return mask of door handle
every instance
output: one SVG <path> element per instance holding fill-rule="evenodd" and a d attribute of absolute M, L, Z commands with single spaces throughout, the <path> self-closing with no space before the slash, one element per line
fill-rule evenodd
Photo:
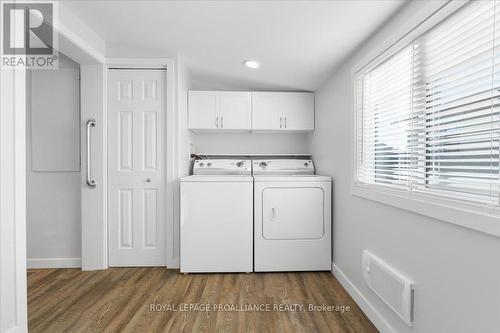
<path fill-rule="evenodd" d="M 223 121 L 224 118 L 222 117 L 220 118 L 221 128 L 224 128 Z"/>
<path fill-rule="evenodd" d="M 216 123 L 216 128 L 219 128 L 219 117 L 217 117 L 216 120 L 215 125 Z"/>
<path fill-rule="evenodd" d="M 276 210 L 273 206 L 273 208 L 271 208 L 271 219 L 273 222 L 276 218 Z"/>
<path fill-rule="evenodd" d="M 148 177 L 144 180 L 148 183 L 150 183 L 152 180 L 152 178 L 150 177 Z"/>
<path fill-rule="evenodd" d="M 283 118 L 285 119 L 284 122 L 284 127 L 287 128 L 287 117 Z"/>
<path fill-rule="evenodd" d="M 92 189 L 96 187 L 96 181 L 92 179 L 91 178 L 91 128 L 95 127 L 96 125 L 96 120 L 93 118 L 91 118 L 87 121 L 86 126 L 86 160 L 86 183 L 88 187 Z"/>

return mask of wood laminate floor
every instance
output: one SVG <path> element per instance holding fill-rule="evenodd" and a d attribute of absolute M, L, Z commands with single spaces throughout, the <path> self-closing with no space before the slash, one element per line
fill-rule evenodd
<path fill-rule="evenodd" d="M 78 269 L 28 269 L 28 318 L 30 332 L 222 332 L 363 332 L 378 332 L 374 327 L 330 272 L 292 273 L 212 274 L 194 274 L 184 275 L 175 270 L 160 268 L 113 268 L 103 271 L 82 272 Z M 349 311 L 340 312 L 333 308 L 310 311 L 309 304 L 320 306 L 325 305 L 350 306 Z M 189 304 L 209 304 L 210 310 L 204 311 L 200 308 L 189 311 Z M 253 311 L 240 311 L 247 306 L 254 306 Z M 302 305 L 302 311 L 299 306 L 292 308 L 293 304 Z M 152 303 L 156 310 L 151 309 Z M 282 305 L 282 309 L 275 308 Z"/>

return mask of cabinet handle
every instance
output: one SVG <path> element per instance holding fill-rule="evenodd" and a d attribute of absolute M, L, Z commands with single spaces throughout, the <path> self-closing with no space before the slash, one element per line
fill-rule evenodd
<path fill-rule="evenodd" d="M 287 117 L 285 117 L 284 126 L 286 129 L 287 127 Z"/>
<path fill-rule="evenodd" d="M 280 130 L 282 127 L 282 117 L 280 117 Z"/>
<path fill-rule="evenodd" d="M 216 128 L 219 128 L 219 117 L 217 117 L 216 120 L 215 125 L 216 123 Z"/>
<path fill-rule="evenodd" d="M 223 119 L 224 119 L 222 116 L 220 121 L 221 123 L 221 128 L 224 128 L 223 123 Z"/>
<path fill-rule="evenodd" d="M 271 219 L 273 222 L 276 218 L 276 210 L 273 206 L 273 208 L 271 208 Z"/>

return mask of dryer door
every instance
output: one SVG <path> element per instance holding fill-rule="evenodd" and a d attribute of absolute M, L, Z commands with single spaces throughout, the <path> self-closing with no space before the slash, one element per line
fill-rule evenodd
<path fill-rule="evenodd" d="M 324 234 L 324 218 L 323 214 L 324 196 L 323 189 L 319 188 L 293 187 L 276 188 L 264 188 L 262 199 L 262 224 L 262 237 L 269 240 L 290 239 L 315 239 L 322 238 Z"/>

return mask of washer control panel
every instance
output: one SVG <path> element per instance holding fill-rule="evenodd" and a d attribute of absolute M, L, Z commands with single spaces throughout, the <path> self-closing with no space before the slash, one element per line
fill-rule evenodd
<path fill-rule="evenodd" d="M 253 174 L 257 175 L 314 175 L 315 171 L 313 161 L 308 159 L 274 159 L 270 160 L 253 160 Z"/>
<path fill-rule="evenodd" d="M 193 167 L 193 175 L 251 175 L 251 160 L 214 159 L 206 160 L 195 160 Z"/>

